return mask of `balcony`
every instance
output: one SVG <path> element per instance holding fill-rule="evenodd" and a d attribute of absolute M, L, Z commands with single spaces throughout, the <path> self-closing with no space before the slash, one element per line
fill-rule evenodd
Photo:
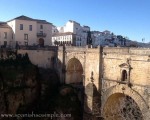
<path fill-rule="evenodd" d="M 46 37 L 48 35 L 45 33 L 37 33 L 37 37 Z"/>

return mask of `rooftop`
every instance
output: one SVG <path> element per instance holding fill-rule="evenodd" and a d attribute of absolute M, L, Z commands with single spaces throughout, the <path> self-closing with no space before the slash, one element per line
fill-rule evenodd
<path fill-rule="evenodd" d="M 83 27 L 90 28 L 89 26 L 83 25 Z"/>
<path fill-rule="evenodd" d="M 81 24 L 77 22 L 72 20 L 69 20 L 69 22 L 75 23 L 80 25 Z"/>
<path fill-rule="evenodd" d="M 17 20 L 15 19 L 19 20 L 22 20 L 35 21 L 38 23 L 47 24 L 53 24 L 51 23 L 50 23 L 45 20 L 35 19 L 22 15 L 22 16 L 17 17 L 6 22 L 9 22 L 13 20 Z"/>
<path fill-rule="evenodd" d="M 60 36 L 71 35 L 75 35 L 71 32 L 66 32 L 64 33 L 57 33 L 53 34 L 53 38 L 55 36 Z"/>
<path fill-rule="evenodd" d="M 0 28 L 10 28 L 7 24 L 6 22 L 0 22 Z"/>

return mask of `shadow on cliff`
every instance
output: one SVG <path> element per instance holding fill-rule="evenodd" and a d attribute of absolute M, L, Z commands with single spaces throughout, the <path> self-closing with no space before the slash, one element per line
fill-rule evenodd
<path fill-rule="evenodd" d="M 1 89 L 0 94 L 0 101 L 1 105 L 0 109 L 0 113 L 7 114 L 9 113 L 10 114 L 20 113 L 21 111 L 25 111 L 30 104 L 35 102 L 39 96 L 40 92 L 40 87 L 38 75 L 38 70 L 36 66 L 31 63 L 27 54 L 23 55 L 17 54 L 17 52 L 16 51 L 12 51 L 6 50 L 1 49 L 0 54 L 0 85 Z M 5 118 L 0 118 L 1 119 L 7 119 L 7 117 L 3 117 Z"/>
<path fill-rule="evenodd" d="M 99 91 L 98 92 L 97 88 L 93 82 L 89 83 L 88 85 L 86 85 L 85 89 L 84 104 L 84 120 L 103 120 L 103 118 L 101 116 L 101 95 Z"/>
<path fill-rule="evenodd" d="M 55 100 L 56 100 L 55 103 L 55 111 L 60 114 L 62 113 L 65 114 L 69 114 L 72 116 L 70 117 L 65 118 L 65 120 L 82 120 L 82 112 L 83 114 L 82 108 L 82 104 L 79 98 L 79 93 L 78 89 L 77 89 L 74 87 L 70 85 L 63 85 L 59 88 L 59 92 Z M 63 118 L 61 119 L 63 120 Z"/>

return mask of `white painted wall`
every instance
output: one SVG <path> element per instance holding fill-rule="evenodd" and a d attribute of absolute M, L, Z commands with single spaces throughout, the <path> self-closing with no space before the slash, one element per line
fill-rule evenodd
<path fill-rule="evenodd" d="M 74 21 L 69 20 L 64 27 L 64 32 L 71 32 L 75 34 L 80 34 L 82 32 L 82 28 L 79 23 L 78 23 Z"/>
<path fill-rule="evenodd" d="M 13 33 L 11 29 L 12 28 L 0 28 L 0 46 L 3 45 L 4 45 L 4 41 L 7 41 L 7 46 L 8 46 L 12 45 L 14 40 L 12 39 L 12 35 Z M 7 34 L 7 38 L 4 38 L 4 32 L 8 33 Z"/>
<path fill-rule="evenodd" d="M 60 33 L 64 33 L 64 27 L 57 27 L 58 32 Z"/>
<path fill-rule="evenodd" d="M 106 46 L 106 45 L 110 46 L 108 45 L 113 46 L 107 41 L 104 40 L 107 39 L 111 39 L 113 36 L 110 31 L 106 31 L 102 32 L 96 32 L 92 33 L 92 37 L 93 43 L 92 43 L 94 48 L 95 47 L 96 47 L 100 45 L 101 46 Z"/>
<path fill-rule="evenodd" d="M 70 32 L 74 34 L 75 34 L 76 38 L 75 45 L 78 46 L 86 46 L 87 42 L 87 32 L 90 31 L 90 27 L 86 26 L 83 26 L 83 27 L 78 23 L 74 21 L 69 20 L 65 25 L 64 27 L 57 27 L 57 28 L 60 34 L 61 33 Z M 78 39 L 79 37 L 80 39 L 81 40 Z"/>
<path fill-rule="evenodd" d="M 16 22 L 16 27 L 15 40 L 18 41 L 19 44 L 21 45 L 25 45 L 25 43 L 23 42 L 27 41 L 27 40 L 24 40 L 24 34 L 28 34 L 28 39 L 28 45 L 32 45 L 36 43 L 36 41 L 37 35 L 36 37 L 37 31 L 37 23 L 34 21 L 20 20 L 15 20 Z M 20 24 L 23 24 L 23 30 L 20 30 Z M 29 25 L 32 25 L 32 31 L 29 31 Z"/>
<path fill-rule="evenodd" d="M 73 41 L 73 34 L 69 35 L 71 34 L 67 35 L 66 33 L 66 35 L 54 36 L 52 38 L 52 45 L 56 45 L 54 43 L 55 41 L 62 42 L 60 41 L 64 42 L 62 41 L 66 42 L 64 41 L 68 42 L 67 41 L 72 43 Z"/>
<path fill-rule="evenodd" d="M 64 32 L 70 32 L 74 33 L 74 28 L 73 30 L 74 26 L 73 22 L 68 21 L 64 27 Z"/>
<path fill-rule="evenodd" d="M 21 45 L 25 45 L 25 42 L 28 42 L 28 45 L 35 45 L 39 44 L 39 39 L 42 38 L 44 39 L 44 45 L 50 45 L 52 44 L 51 40 L 52 34 L 52 24 L 49 24 L 37 23 L 37 21 L 24 20 L 20 20 L 16 19 L 15 20 L 9 21 L 7 24 L 11 27 L 14 34 L 14 42 L 15 40 L 14 44 L 17 40 L 18 42 L 18 44 Z M 37 33 L 40 33 L 40 31 L 43 31 L 43 33 L 46 33 L 46 37 L 37 37 Z M 28 40 L 25 40 L 24 38 L 24 34 L 28 34 Z M 20 24 L 23 24 L 23 30 L 20 30 Z M 32 25 L 32 31 L 29 30 L 29 25 Z M 40 29 L 40 25 L 43 25 L 43 29 Z"/>

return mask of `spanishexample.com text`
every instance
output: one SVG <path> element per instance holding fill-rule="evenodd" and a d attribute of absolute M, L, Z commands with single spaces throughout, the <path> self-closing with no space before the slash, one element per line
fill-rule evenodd
<path fill-rule="evenodd" d="M 57 118 L 61 117 L 64 118 L 71 117 L 71 114 L 65 114 L 61 113 L 60 115 L 60 113 L 56 113 L 56 112 L 48 114 L 49 113 L 43 114 L 37 114 L 33 112 L 32 113 L 22 114 L 1 114 L 1 117 L 4 118 L 9 118 L 14 117 L 18 118 L 23 117 L 21 118 L 26 117 L 31 117 L 35 118 L 40 117 L 49 118 L 53 119 L 51 118 Z"/>

